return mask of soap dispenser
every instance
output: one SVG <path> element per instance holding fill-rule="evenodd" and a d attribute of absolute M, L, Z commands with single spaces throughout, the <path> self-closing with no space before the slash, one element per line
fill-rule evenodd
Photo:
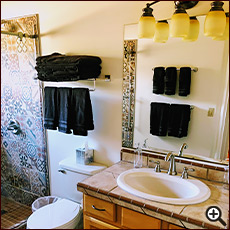
<path fill-rule="evenodd" d="M 141 168 L 142 166 L 142 150 L 140 146 L 140 143 L 138 143 L 138 146 L 135 151 L 134 167 L 135 168 Z"/>

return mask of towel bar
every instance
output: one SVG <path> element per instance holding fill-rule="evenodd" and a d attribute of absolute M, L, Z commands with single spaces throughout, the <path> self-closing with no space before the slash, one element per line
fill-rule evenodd
<path fill-rule="evenodd" d="M 198 67 L 191 67 L 191 71 L 197 72 L 198 71 Z M 177 71 L 181 70 L 180 69 L 180 67 L 177 67 Z M 154 68 L 151 69 L 154 70 Z M 165 68 L 167 68 L 166 66 Z"/>

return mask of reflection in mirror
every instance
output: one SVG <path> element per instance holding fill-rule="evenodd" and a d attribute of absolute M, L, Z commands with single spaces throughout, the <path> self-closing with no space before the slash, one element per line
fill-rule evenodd
<path fill-rule="evenodd" d="M 178 38 L 171 38 L 165 43 L 156 43 L 151 39 L 141 39 L 137 40 L 137 24 L 126 25 L 124 35 L 125 45 L 130 40 L 137 43 L 135 59 L 136 57 L 135 73 L 133 85 L 135 86 L 133 94 L 130 92 L 125 96 L 135 101 L 134 106 L 127 114 L 127 120 L 126 124 L 129 123 L 129 127 L 126 126 L 126 130 L 128 130 L 128 135 L 123 135 L 123 147 L 135 147 L 140 141 L 141 145 L 147 137 L 147 149 L 164 151 L 162 152 L 172 151 L 178 154 L 182 144 L 187 143 L 188 148 L 184 149 L 183 153 L 183 157 L 189 157 L 201 160 L 214 161 L 224 160 L 227 156 L 229 147 L 229 113 L 228 106 L 229 102 L 228 98 L 229 90 L 228 86 L 229 82 L 228 47 L 228 41 L 215 41 L 210 38 L 203 35 L 204 16 L 199 16 L 200 26 L 200 32 L 198 40 L 194 42 L 185 42 Z M 170 136 L 158 136 L 150 134 L 150 106 L 151 102 L 158 102 L 170 104 L 186 104 L 192 106 L 187 136 L 181 138 Z M 159 66 L 167 67 L 171 66 L 176 67 L 180 70 L 180 67 L 188 66 L 198 68 L 197 72 L 192 71 L 191 76 L 191 82 L 190 95 L 182 97 L 178 95 L 179 77 L 179 70 L 177 72 L 176 91 L 175 95 L 158 94 L 153 94 L 153 69 Z M 123 93 L 123 108 L 127 108 L 129 105 L 124 99 Z M 130 121 L 133 121 L 133 127 L 130 127 Z M 125 130 L 125 125 L 123 121 L 123 130 Z M 124 77 L 126 70 L 124 67 Z M 127 83 L 125 87 L 129 87 Z"/>

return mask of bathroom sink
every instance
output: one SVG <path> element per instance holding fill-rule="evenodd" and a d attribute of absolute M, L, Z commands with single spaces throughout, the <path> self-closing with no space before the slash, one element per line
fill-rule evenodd
<path fill-rule="evenodd" d="M 185 179 L 181 179 L 180 176 L 172 176 L 167 174 L 163 172 L 157 173 L 152 169 L 148 168 L 141 168 L 139 169 L 131 169 L 121 173 L 117 179 L 117 183 L 119 187 L 129 193 L 145 199 L 169 204 L 182 205 L 186 205 L 200 203 L 208 199 L 211 193 L 209 188 L 202 182 L 198 180 L 193 178 Z"/>

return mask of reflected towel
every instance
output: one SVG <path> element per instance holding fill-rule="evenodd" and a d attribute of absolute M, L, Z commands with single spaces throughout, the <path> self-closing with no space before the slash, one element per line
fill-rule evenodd
<path fill-rule="evenodd" d="M 179 81 L 179 96 L 186 96 L 190 94 L 191 77 L 191 68 L 189 67 L 182 67 L 180 68 Z"/>
<path fill-rule="evenodd" d="M 168 136 L 172 136 L 181 138 L 182 137 L 186 137 L 188 133 L 188 129 L 190 118 L 190 105 L 180 104 L 171 104 L 169 111 L 168 133 Z"/>
<path fill-rule="evenodd" d="M 177 68 L 175 67 L 168 67 L 166 68 L 165 83 L 165 94 L 168 95 L 175 95 L 176 88 L 177 72 Z"/>
<path fill-rule="evenodd" d="M 156 67 L 155 69 L 154 67 L 153 83 L 153 93 L 156 94 L 163 94 L 164 92 L 164 84 L 165 72 L 165 68 L 163 67 Z"/>
<path fill-rule="evenodd" d="M 153 102 L 151 103 L 150 118 L 150 132 L 152 135 L 161 136 L 166 136 L 167 134 L 167 130 L 169 111 L 169 107 L 170 105 L 166 103 L 161 103 Z"/>

